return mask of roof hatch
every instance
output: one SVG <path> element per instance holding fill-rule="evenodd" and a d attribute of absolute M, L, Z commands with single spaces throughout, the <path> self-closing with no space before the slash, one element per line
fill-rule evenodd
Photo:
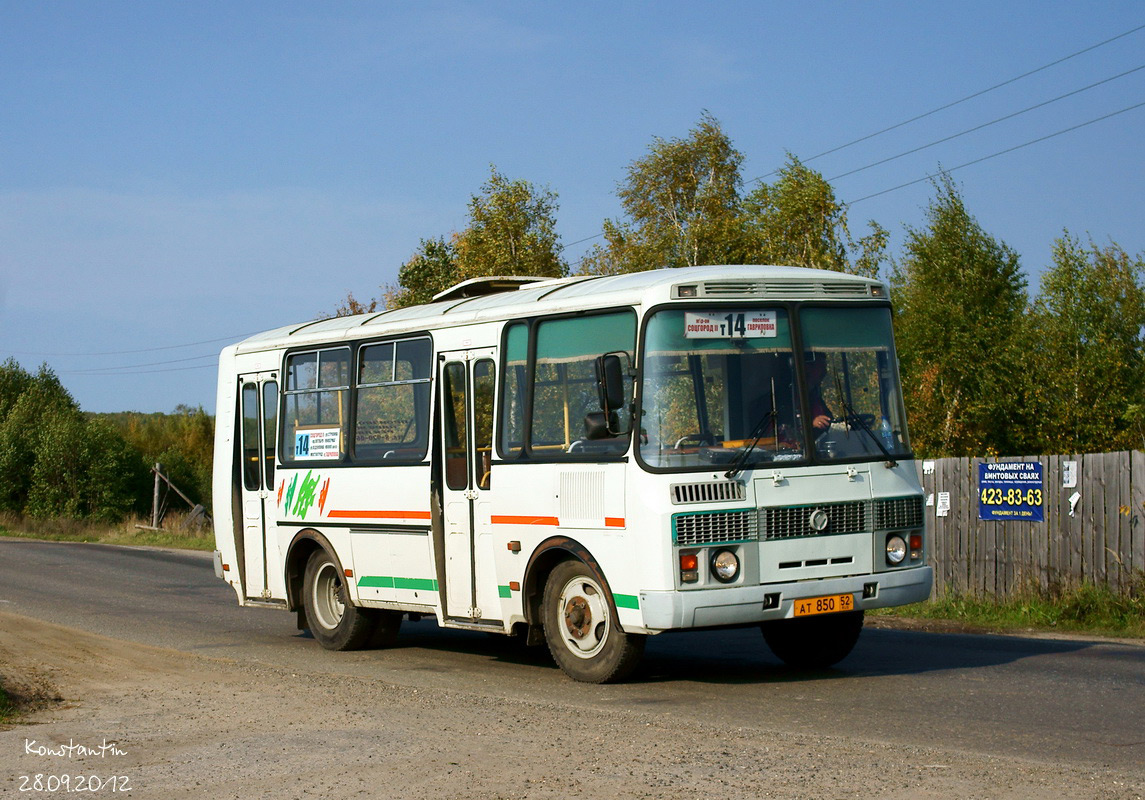
<path fill-rule="evenodd" d="M 455 285 L 433 296 L 433 302 L 454 299 L 461 299 L 501 293 L 515 291 L 528 285 L 550 280 L 552 278 L 519 276 L 490 276 L 470 279 Z"/>

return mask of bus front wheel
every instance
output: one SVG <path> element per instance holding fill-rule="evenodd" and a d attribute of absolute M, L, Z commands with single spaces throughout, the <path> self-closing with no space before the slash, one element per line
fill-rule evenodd
<path fill-rule="evenodd" d="M 366 609 L 360 609 L 350 603 L 344 578 L 335 559 L 323 549 L 318 549 L 309 557 L 304 574 L 304 604 L 306 620 L 312 635 L 324 649 L 339 651 L 363 649 L 369 643 L 374 633 L 374 621 Z"/>
<path fill-rule="evenodd" d="M 544 629 L 546 640 L 554 661 L 570 677 L 579 682 L 602 683 L 624 680 L 635 669 L 644 650 L 645 636 L 627 634 L 619 627 L 613 608 L 604 589 L 604 582 L 583 561 L 571 560 L 560 563 L 553 571 L 546 582 L 543 601 Z"/>
<path fill-rule="evenodd" d="M 856 644 L 863 626 L 864 612 L 860 610 L 851 612 L 821 615 L 798 619 L 785 619 L 763 623 L 761 627 L 765 641 L 774 654 L 789 666 L 802 669 L 822 669 L 832 666 L 847 656 Z"/>

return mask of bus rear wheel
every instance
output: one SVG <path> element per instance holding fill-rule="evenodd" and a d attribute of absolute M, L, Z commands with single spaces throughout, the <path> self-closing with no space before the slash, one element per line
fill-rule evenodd
<path fill-rule="evenodd" d="M 850 612 L 822 615 L 799 619 L 785 619 L 763 623 L 761 627 L 765 641 L 774 654 L 789 666 L 802 669 L 822 669 L 832 666 L 847 656 L 856 644 L 863 626 L 864 612 L 860 610 Z"/>
<path fill-rule="evenodd" d="M 374 619 L 368 610 L 358 608 L 350 603 L 344 577 L 336 560 L 323 548 L 312 553 L 306 565 L 303 584 L 304 595 L 303 600 L 306 620 L 312 635 L 324 649 L 339 651 L 356 650 L 367 646 L 375 632 Z"/>
<path fill-rule="evenodd" d="M 546 582 L 542 608 L 545 637 L 554 661 L 570 677 L 578 681 L 590 683 L 604 683 L 622 680 L 630 675 L 637 665 L 644 651 L 645 637 L 641 635 L 627 634 L 619 627 L 614 609 L 608 598 L 603 580 L 582 561 L 570 560 L 558 564 Z"/>

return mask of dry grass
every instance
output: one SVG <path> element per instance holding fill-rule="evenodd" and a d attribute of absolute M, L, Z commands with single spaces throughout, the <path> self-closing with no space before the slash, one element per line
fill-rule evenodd
<path fill-rule="evenodd" d="M 0 674 L 0 728 L 18 723 L 23 715 L 62 702 L 63 699 L 50 682 L 42 676 L 33 676 L 20 680 Z"/>
<path fill-rule="evenodd" d="M 1124 593 L 1118 593 L 1107 587 L 1084 583 L 1046 587 L 1032 586 L 1008 598 L 951 594 L 938 596 L 926 602 L 875 612 L 903 616 L 956 621 L 967 625 L 995 631 L 1029 630 L 1064 631 L 1110 636 L 1145 638 L 1145 573 L 1138 575 L 1132 587 Z"/>
<path fill-rule="evenodd" d="M 149 524 L 149 520 L 131 519 L 116 524 L 100 523 L 68 519 L 38 519 L 10 514 L 0 514 L 0 536 L 56 541 L 89 542 L 109 544 L 164 547 L 210 551 L 214 549 L 213 531 L 209 525 L 186 524 L 186 515 L 172 512 L 167 515 L 162 530 L 153 532 L 136 526 Z"/>

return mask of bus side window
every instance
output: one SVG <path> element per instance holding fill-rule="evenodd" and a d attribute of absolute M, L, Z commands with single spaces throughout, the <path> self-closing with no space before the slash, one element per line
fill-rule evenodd
<path fill-rule="evenodd" d="M 483 359 L 475 363 L 473 370 L 474 381 L 473 388 L 475 456 L 474 460 L 475 484 L 479 489 L 488 490 L 491 486 L 492 449 L 495 387 L 495 369 L 493 360 Z"/>
<path fill-rule="evenodd" d="M 244 487 L 250 492 L 261 488 L 260 477 L 258 389 L 255 383 L 245 383 L 242 388 L 242 443 L 243 477 Z"/>
<path fill-rule="evenodd" d="M 594 454 L 619 454 L 627 449 L 628 433 L 601 441 L 589 441 L 586 431 L 586 419 L 601 412 L 596 365 L 597 358 L 607 353 L 624 353 L 631 364 L 635 343 L 636 327 L 635 316 L 630 311 L 578 317 L 569 317 L 541 320 L 537 326 L 536 356 L 533 375 L 534 387 L 530 450 L 533 456 L 560 458 Z M 630 430 L 629 407 L 625 402 L 616 430 Z M 632 379 L 625 374 L 623 392 L 629 402 L 632 397 Z"/>
<path fill-rule="evenodd" d="M 278 393 L 278 385 L 276 381 L 268 381 L 262 384 L 263 416 L 263 451 L 262 458 L 265 477 L 265 485 L 267 489 L 274 489 L 274 476 L 276 448 Z"/>
<path fill-rule="evenodd" d="M 281 457 L 284 462 L 314 460 L 340 460 L 345 453 L 350 375 L 350 357 L 348 347 L 339 347 L 289 355 L 286 364 L 287 379 L 282 430 Z"/>
<path fill-rule="evenodd" d="M 354 441 L 354 459 L 363 462 L 380 460 L 386 463 L 407 463 L 423 461 L 428 446 L 428 422 L 430 393 L 431 345 L 429 339 L 423 338 L 364 346 L 359 350 Z"/>
<path fill-rule="evenodd" d="M 442 373 L 443 384 L 444 440 L 444 455 L 446 482 L 450 490 L 463 490 L 468 488 L 467 464 L 468 460 L 468 435 L 466 427 L 466 366 L 464 362 L 453 362 L 446 365 Z"/>
<path fill-rule="evenodd" d="M 505 340 L 505 369 L 502 380 L 500 452 L 503 458 L 514 458 L 521 456 L 524 445 L 526 401 L 528 342 L 528 326 L 523 323 L 513 323 L 508 328 Z"/>

